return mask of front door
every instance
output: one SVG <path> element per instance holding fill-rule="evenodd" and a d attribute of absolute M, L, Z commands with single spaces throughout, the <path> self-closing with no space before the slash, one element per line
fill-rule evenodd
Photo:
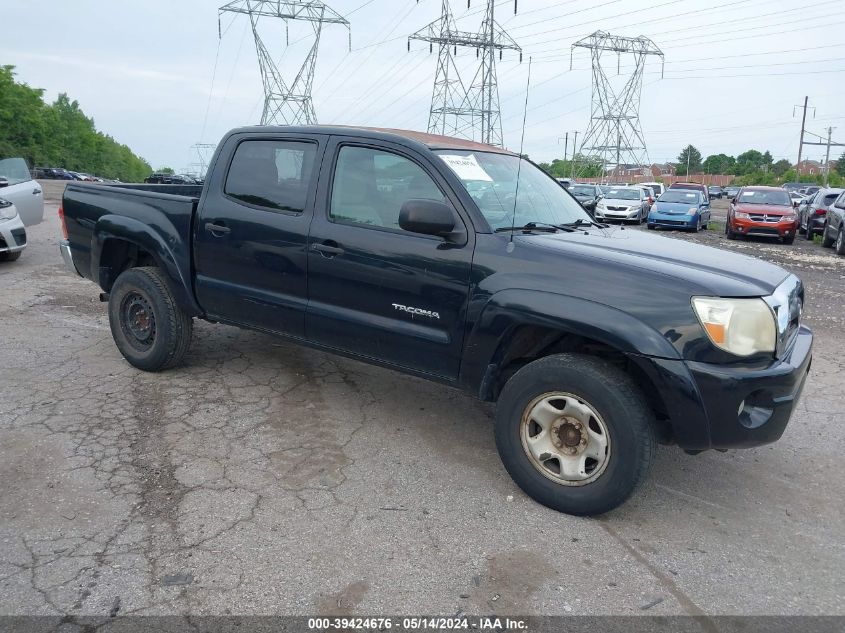
<path fill-rule="evenodd" d="M 5 199 L 14 204 L 24 225 L 31 226 L 40 223 L 43 218 L 44 204 L 42 188 L 31 176 L 24 160 L 19 158 L 0 159 L 0 178 L 4 179 L 6 186 L 0 187 L 0 197 Z"/>
<path fill-rule="evenodd" d="M 457 210 L 457 201 L 428 158 L 387 142 L 377 143 L 335 137 L 326 154 L 331 164 L 322 177 L 308 244 L 309 298 L 305 333 L 308 339 L 326 346 L 449 379 L 458 377 L 474 241 L 472 231 L 460 243 L 450 243 L 441 238 L 406 232 L 399 227 L 399 211 L 407 199 L 433 199 L 445 202 Z M 468 226 L 456 210 L 455 221 Z"/>
<path fill-rule="evenodd" d="M 196 293 L 199 302 L 210 318 L 273 331 L 301 338 L 304 334 L 304 314 L 307 297 L 306 274 L 306 244 L 314 197 L 313 190 L 322 149 L 320 136 L 274 134 L 254 135 L 229 138 L 212 172 L 199 210 L 195 230 L 194 257 L 196 268 Z M 219 164 L 225 156 L 229 164 Z"/>

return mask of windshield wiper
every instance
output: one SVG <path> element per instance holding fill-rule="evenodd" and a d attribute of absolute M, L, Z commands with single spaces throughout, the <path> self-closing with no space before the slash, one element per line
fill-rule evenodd
<path fill-rule="evenodd" d="M 582 226 L 588 226 L 592 225 L 598 228 L 608 228 L 610 224 L 597 222 L 594 220 L 585 220 L 580 218 L 572 222 L 557 225 L 558 227 L 575 228 Z"/>
<path fill-rule="evenodd" d="M 494 232 L 499 233 L 499 232 L 522 231 L 536 231 L 553 233 L 562 230 L 568 230 L 557 225 L 541 222 L 529 222 L 522 226 L 504 227 L 496 228 Z"/>

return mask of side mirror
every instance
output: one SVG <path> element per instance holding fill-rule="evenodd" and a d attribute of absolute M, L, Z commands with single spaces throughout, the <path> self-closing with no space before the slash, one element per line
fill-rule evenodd
<path fill-rule="evenodd" d="M 799 204 L 800 203 L 796 200 L 797 201 L 793 201 L 793 208 L 798 208 Z"/>
<path fill-rule="evenodd" d="M 455 228 L 455 217 L 452 208 L 445 203 L 426 199 L 411 199 L 404 202 L 401 208 L 399 216 L 399 225 L 403 230 L 415 233 L 444 237 L 454 232 Z"/>
<path fill-rule="evenodd" d="M 7 178 L 0 176 L 0 188 L 3 188 L 9 186 L 9 183 Z"/>

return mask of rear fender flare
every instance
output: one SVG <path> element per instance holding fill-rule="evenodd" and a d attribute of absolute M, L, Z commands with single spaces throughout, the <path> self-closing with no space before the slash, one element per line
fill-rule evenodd
<path fill-rule="evenodd" d="M 191 291 L 192 285 L 181 270 L 171 249 L 162 237 L 154 231 L 152 227 L 132 218 L 112 214 L 99 217 L 93 232 L 91 248 L 91 269 L 92 277 L 104 290 L 108 290 L 100 278 L 100 262 L 104 247 L 109 240 L 116 239 L 133 244 L 150 254 L 168 281 L 178 305 L 194 317 L 202 314 L 202 310 L 196 302 Z"/>

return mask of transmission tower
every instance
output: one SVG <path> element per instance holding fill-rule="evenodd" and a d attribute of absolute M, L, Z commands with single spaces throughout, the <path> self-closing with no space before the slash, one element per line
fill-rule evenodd
<path fill-rule="evenodd" d="M 603 31 L 597 31 L 572 45 L 572 53 L 576 47 L 590 49 L 592 65 L 592 102 L 590 123 L 579 150 L 580 155 L 601 160 L 606 174 L 610 164 L 615 169 L 624 164 L 643 166 L 648 164 L 648 154 L 639 118 L 643 73 L 647 56 L 654 55 L 664 59 L 663 52 L 649 39 L 643 36 L 635 38 L 615 36 Z M 621 59 L 623 54 L 634 56 L 634 66 L 629 77 L 619 92 L 615 91 L 605 71 L 602 56 L 608 52 L 617 54 L 617 74 L 621 74 Z"/>
<path fill-rule="evenodd" d="M 265 101 L 260 124 L 265 125 L 280 125 L 315 124 L 317 120 L 311 95 L 318 49 L 323 24 L 340 24 L 350 28 L 349 21 L 320 1 L 292 0 L 287 1 L 271 0 L 235 0 L 219 8 L 218 17 L 224 13 L 245 14 L 250 20 L 264 88 Z M 313 43 L 295 78 L 290 84 L 286 83 L 279 68 L 266 47 L 259 33 L 259 22 L 262 17 L 285 20 L 286 33 L 289 21 L 308 21 L 313 29 L 314 37 Z"/>
<path fill-rule="evenodd" d="M 212 156 L 216 148 L 216 144 L 200 143 L 196 143 L 190 147 L 195 153 L 197 160 L 190 164 L 191 168 L 204 178 L 206 173 Z"/>
<path fill-rule="evenodd" d="M 411 40 L 427 41 L 431 52 L 435 44 L 439 47 L 438 61 L 432 97 L 428 128 L 428 132 L 467 138 L 502 147 L 502 137 L 498 90 L 495 65 L 497 50 L 500 60 L 505 49 L 518 51 L 522 60 L 521 48 L 494 20 L 495 0 L 488 0 L 484 19 L 480 32 L 461 31 L 457 28 L 448 0 L 442 0 L 441 17 L 409 37 L 408 50 Z M 460 75 L 455 59 L 458 47 L 475 49 L 481 63 L 471 83 L 467 84 Z M 517 5 L 514 1 L 514 14 Z"/>

